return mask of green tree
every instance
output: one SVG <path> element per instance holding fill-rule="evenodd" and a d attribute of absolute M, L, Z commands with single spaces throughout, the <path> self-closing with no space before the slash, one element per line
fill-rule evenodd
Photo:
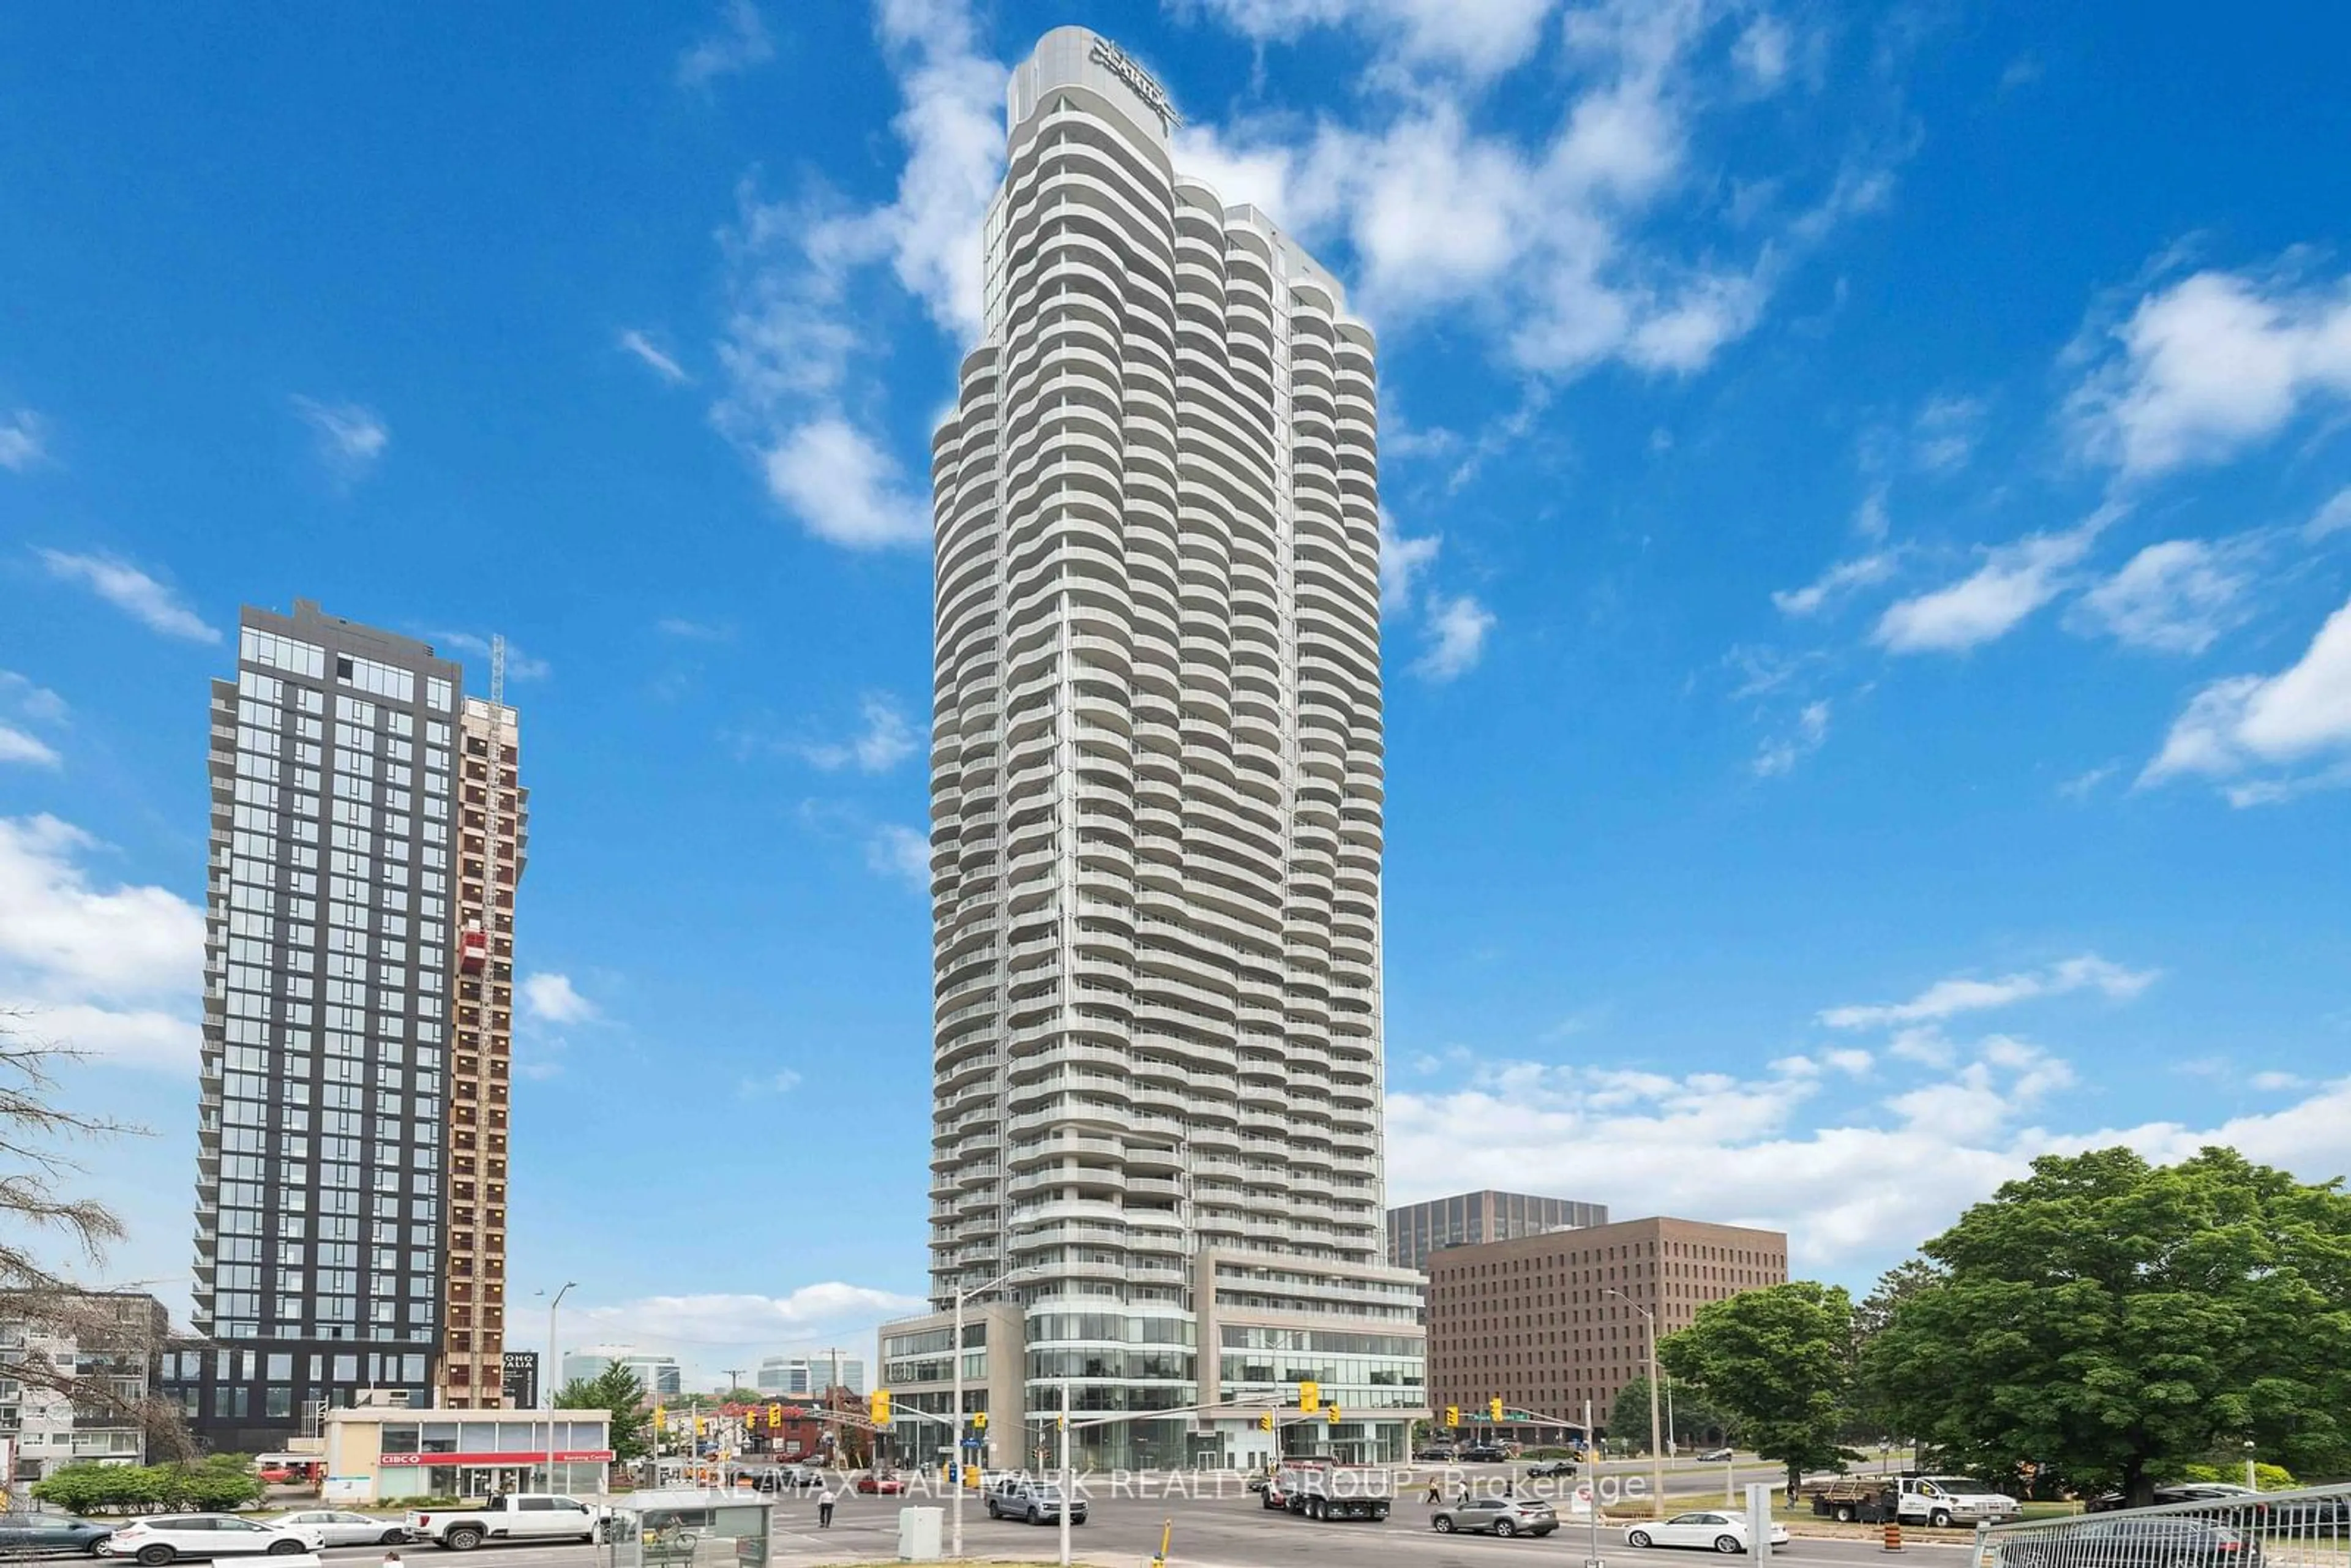
<path fill-rule="evenodd" d="M 1853 1380 L 1854 1308 L 1846 1290 L 1811 1281 L 1792 1281 L 1742 1293 L 1701 1306 L 1690 1326 L 1664 1338 L 1658 1345 L 1658 1362 L 1678 1385 L 1696 1384 L 1709 1401 L 1736 1418 L 1743 1437 L 1761 1456 L 1784 1463 L 1792 1495 L 1806 1469 L 1829 1468 L 1859 1456 L 1838 1442 Z"/>
<path fill-rule="evenodd" d="M 1914 1257 L 1882 1274 L 1872 1290 L 1855 1308 L 1855 1385 L 1844 1434 L 1845 1441 L 1865 1447 L 1907 1437 L 1899 1411 L 1889 1406 L 1874 1382 L 1859 1371 L 1867 1362 L 1868 1347 L 1891 1322 L 1899 1305 L 1943 1281 L 1945 1270 L 1928 1259 Z"/>
<path fill-rule="evenodd" d="M 121 1513 L 157 1508 L 228 1511 L 261 1502 L 266 1490 L 249 1458 L 240 1455 L 215 1455 L 201 1460 L 144 1467 L 113 1466 L 81 1463 L 65 1466 L 31 1486 L 32 1496 L 63 1510 L 78 1513 Z"/>
<path fill-rule="evenodd" d="M 1877 1400 L 1956 1465 L 2002 1474 L 2029 1460 L 2058 1470 L 2076 1490 L 2115 1486 L 2141 1504 L 2182 1465 L 2254 1441 L 2261 1455 L 2306 1473 L 2336 1473 L 2351 1466 L 2351 1199 L 2336 1182 L 2308 1186 L 2222 1147 L 2161 1167 L 2120 1146 L 2074 1156 L 2044 1156 L 1922 1249 L 1947 1275 L 1901 1301 L 1865 1351 L 1864 1375 Z"/>
<path fill-rule="evenodd" d="M 651 1417 L 645 1404 L 644 1387 L 635 1374 L 615 1359 L 592 1378 L 569 1380 L 555 1392 L 554 1403 L 557 1409 L 603 1410 L 610 1413 L 611 1445 L 618 1461 L 626 1462 L 645 1457 L 651 1452 L 650 1436 Z"/>
<path fill-rule="evenodd" d="M 1736 1425 L 1735 1418 L 1695 1385 L 1687 1385 L 1667 1372 L 1665 1390 L 1671 1397 L 1660 1399 L 1660 1426 L 1671 1442 L 1685 1450 L 1728 1440 Z M 1612 1438 L 1631 1440 L 1635 1452 L 1648 1452 L 1648 1380 L 1645 1374 L 1637 1375 L 1619 1390 L 1612 1404 L 1612 1419 L 1605 1425 Z"/>

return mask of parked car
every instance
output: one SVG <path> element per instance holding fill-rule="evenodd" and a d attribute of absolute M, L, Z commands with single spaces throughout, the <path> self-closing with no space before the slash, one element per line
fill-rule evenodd
<path fill-rule="evenodd" d="M 1735 1450 L 1728 1447 L 1721 1447 L 1704 1451 L 1696 1456 L 1697 1461 L 1707 1463 L 1727 1463 L 1735 1459 Z"/>
<path fill-rule="evenodd" d="M 314 1510 L 290 1512 L 264 1518 L 261 1521 L 283 1526 L 317 1528 L 326 1546 L 404 1543 L 411 1538 L 403 1521 L 344 1511 Z"/>
<path fill-rule="evenodd" d="M 12 1557 L 56 1554 L 96 1554 L 99 1545 L 116 1528 L 66 1512 L 35 1512 L 0 1513 L 0 1552 Z"/>
<path fill-rule="evenodd" d="M 1538 1500 L 1508 1498 L 1474 1497 L 1438 1508 L 1431 1513 L 1431 1527 L 1440 1533 L 1481 1532 L 1508 1537 L 1522 1534 L 1536 1537 L 1547 1536 L 1558 1528 L 1558 1517 L 1549 1503 Z"/>
<path fill-rule="evenodd" d="M 1573 1479 L 1578 1473 L 1578 1465 L 1572 1458 L 1529 1464 L 1524 1472 L 1530 1479 Z"/>
<path fill-rule="evenodd" d="M 2009 1568 L 2259 1568 L 2262 1556 L 2260 1543 L 2251 1533 L 2195 1516 L 2140 1516 L 2120 1513 L 2084 1523 L 2059 1535 L 2013 1539 L 2002 1544 L 2001 1561 Z"/>
<path fill-rule="evenodd" d="M 281 1464 L 261 1467 L 257 1472 L 259 1478 L 265 1484 L 275 1485 L 286 1484 L 297 1479 L 297 1471 Z"/>
<path fill-rule="evenodd" d="M 905 1480 L 898 1476 L 867 1472 L 858 1476 L 853 1483 L 853 1490 L 862 1495 L 899 1495 L 906 1491 Z"/>
<path fill-rule="evenodd" d="M 1679 1514 L 1665 1521 L 1629 1527 L 1624 1533 L 1627 1544 L 1637 1548 L 1660 1547 L 1692 1547 L 1708 1549 L 1726 1554 L 1745 1553 L 1749 1549 L 1749 1531 L 1745 1517 L 1718 1511 L 1699 1511 Z M 1775 1523 L 1771 1527 L 1770 1541 L 1773 1546 L 1784 1544 L 1791 1539 L 1786 1526 Z"/>
<path fill-rule="evenodd" d="M 1508 1456 L 1500 1446 L 1489 1443 L 1478 1443 L 1467 1446 L 1459 1451 L 1458 1459 L 1466 1463 L 1500 1463 L 1505 1461 Z"/>
<path fill-rule="evenodd" d="M 268 1524 L 219 1512 L 159 1516 L 130 1521 L 113 1531 L 97 1548 L 101 1556 L 133 1558 L 146 1568 L 154 1568 L 179 1559 L 209 1559 L 236 1555 L 288 1555 L 320 1550 L 324 1538 L 315 1527 Z"/>
<path fill-rule="evenodd" d="M 1453 1446 L 1442 1444 L 1426 1445 L 1413 1453 L 1413 1459 L 1417 1462 L 1451 1463 L 1458 1458 L 1458 1451 Z"/>
<path fill-rule="evenodd" d="M 2258 1492 L 2241 1484 L 2219 1482 L 2191 1482 L 2159 1485 L 2152 1492 L 2151 1507 L 2206 1501 L 2229 1504 L 2259 1500 Z M 2088 1500 L 2085 1505 L 2085 1511 L 2108 1511 L 2121 1510 L 2130 1506 L 2124 1493 L 2116 1490 Z"/>
<path fill-rule="evenodd" d="M 985 1507 L 989 1519 L 1016 1518 L 1032 1525 L 1059 1521 L 1063 1509 L 1062 1493 L 1058 1483 L 1017 1478 L 985 1494 Z M 1081 1493 L 1071 1500 L 1068 1508 L 1070 1521 L 1073 1526 L 1086 1522 L 1089 1503 Z"/>

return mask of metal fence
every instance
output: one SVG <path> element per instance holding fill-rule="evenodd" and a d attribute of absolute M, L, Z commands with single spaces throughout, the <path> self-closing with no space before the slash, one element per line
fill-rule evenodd
<path fill-rule="evenodd" d="M 2351 1483 L 2257 1494 L 2241 1491 L 2135 1509 L 2116 1509 L 2065 1518 L 1980 1526 L 1976 1568 L 2351 1568 Z"/>

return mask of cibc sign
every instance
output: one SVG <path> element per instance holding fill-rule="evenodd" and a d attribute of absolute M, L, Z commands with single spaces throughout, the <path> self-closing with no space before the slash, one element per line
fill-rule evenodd
<path fill-rule="evenodd" d="M 1162 120 L 1164 127 L 1171 129 L 1182 120 L 1165 89 L 1148 72 L 1109 40 L 1097 36 L 1092 40 L 1090 58 L 1106 68 L 1130 87 Z"/>

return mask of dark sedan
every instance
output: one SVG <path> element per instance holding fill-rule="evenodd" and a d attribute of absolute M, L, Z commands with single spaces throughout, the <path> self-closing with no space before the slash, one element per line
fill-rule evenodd
<path fill-rule="evenodd" d="M 63 1512 L 10 1512 L 0 1516 L 0 1551 L 12 1555 L 60 1554 L 95 1555 L 99 1543 L 112 1534 L 114 1527 Z"/>

